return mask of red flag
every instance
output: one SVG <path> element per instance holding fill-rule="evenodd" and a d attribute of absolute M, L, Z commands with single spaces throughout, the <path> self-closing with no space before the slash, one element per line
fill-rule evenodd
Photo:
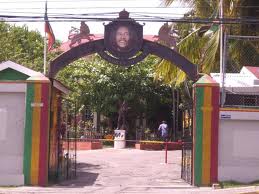
<path fill-rule="evenodd" d="M 47 36 L 46 35 L 47 41 L 48 50 L 49 52 L 52 48 L 55 42 L 55 37 L 52 29 L 50 24 L 48 20 L 47 11 L 47 0 L 45 3 L 45 14 L 44 18 L 45 24 L 45 32 Z"/>
<path fill-rule="evenodd" d="M 47 40 L 48 50 L 49 51 L 51 50 L 55 42 L 55 37 L 52 29 L 50 24 L 48 20 L 45 20 L 45 32 L 47 36 Z"/>

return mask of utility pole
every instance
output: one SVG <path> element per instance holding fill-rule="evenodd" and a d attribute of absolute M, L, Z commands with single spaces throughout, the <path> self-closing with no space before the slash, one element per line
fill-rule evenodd
<path fill-rule="evenodd" d="M 44 68 L 43 66 L 44 72 L 43 72 L 45 76 L 47 72 L 46 71 L 47 67 L 46 69 L 47 64 L 46 66 L 47 62 L 47 39 L 46 30 L 47 10 L 47 0 L 45 2 L 45 9 L 44 24 Z"/>
<path fill-rule="evenodd" d="M 224 44 L 226 44 L 226 42 L 224 42 L 224 28 L 223 23 L 224 13 L 223 0 L 220 0 L 219 5 L 220 9 L 219 10 L 219 15 L 221 23 L 220 24 L 220 71 L 221 89 L 221 100 L 220 104 L 222 108 L 223 107 L 225 100 L 225 93 L 224 89 L 225 83 L 225 57 L 224 53 L 225 49 Z"/>

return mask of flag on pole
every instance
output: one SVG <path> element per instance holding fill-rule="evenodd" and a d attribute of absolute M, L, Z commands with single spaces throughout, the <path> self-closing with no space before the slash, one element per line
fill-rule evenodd
<path fill-rule="evenodd" d="M 55 42 L 55 37 L 52 29 L 48 19 L 47 12 L 47 1 L 45 4 L 45 18 L 44 16 L 45 24 L 45 33 L 47 41 L 48 50 L 49 52 L 52 48 Z"/>

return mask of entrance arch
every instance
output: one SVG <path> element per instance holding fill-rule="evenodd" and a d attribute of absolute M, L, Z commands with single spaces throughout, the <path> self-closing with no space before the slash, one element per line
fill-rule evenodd
<path fill-rule="evenodd" d="M 173 63 L 183 71 L 184 71 L 191 80 L 197 80 L 197 66 L 181 55 L 172 49 L 169 48 L 158 43 L 146 40 L 143 40 L 142 53 L 134 58 L 126 59 L 122 61 L 118 59 L 109 57 L 106 53 L 106 49 L 104 43 L 104 39 L 87 42 L 79 45 L 63 53 L 56 58 L 50 63 L 49 76 L 50 78 L 54 78 L 57 73 L 62 69 L 74 61 L 85 56 L 97 53 L 104 59 L 110 61 L 114 64 L 121 65 L 125 65 L 127 66 L 135 64 L 142 60 L 150 54 L 152 54 L 169 61 Z"/>
<path fill-rule="evenodd" d="M 105 53 L 107 52 L 103 39 L 83 43 L 63 53 L 56 58 L 50 63 L 49 76 L 51 78 L 55 78 L 56 74 L 61 70 L 74 61 L 86 56 L 97 53 L 104 59 L 114 64 L 124 66 L 128 66 L 133 65 L 142 60 L 146 58 L 149 54 L 154 55 L 167 60 L 173 63 L 179 68 L 186 73 L 189 78 L 195 82 L 198 77 L 197 66 L 181 55 L 172 49 L 155 42 L 143 40 L 142 47 L 140 54 L 133 58 L 125 59 L 121 60 L 118 58 L 109 57 L 111 56 Z M 193 162 L 192 153 L 192 139 L 188 139 L 183 143 L 182 152 L 182 157 L 184 162 L 181 167 L 181 178 L 192 185 L 193 180 L 192 175 L 192 160 Z M 174 108 L 177 110 L 179 108 Z"/>
<path fill-rule="evenodd" d="M 143 30 L 141 25 L 136 23 L 134 20 L 129 20 L 128 15 L 122 15 L 124 14 L 128 14 L 122 11 L 119 18 L 108 24 L 105 28 L 104 38 L 97 40 L 89 40 L 88 42 L 80 44 L 63 53 L 56 58 L 52 61 L 50 63 L 49 73 L 48 74 L 50 78 L 55 78 L 56 74 L 65 67 L 74 61 L 86 56 L 97 53 L 105 60 L 113 64 L 119 65 L 125 67 L 136 64 L 144 59 L 149 55 L 154 55 L 166 60 L 170 61 L 183 71 L 191 80 L 196 81 L 198 77 L 197 66 L 191 62 L 183 56 L 174 50 L 166 46 L 162 45 L 158 43 L 143 39 Z M 129 33 L 133 33 L 135 38 L 134 40 L 132 39 L 133 44 L 130 45 L 126 52 L 120 48 L 118 48 L 118 42 L 117 44 L 117 48 L 112 46 L 115 40 L 109 37 L 116 36 L 116 31 L 120 27 L 128 27 Z M 189 167 L 192 162 L 188 162 L 188 169 Z M 193 173 L 188 173 L 189 177 Z"/>

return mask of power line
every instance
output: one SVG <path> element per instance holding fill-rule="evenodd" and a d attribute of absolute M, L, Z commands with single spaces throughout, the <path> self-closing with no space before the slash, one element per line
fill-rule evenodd
<path fill-rule="evenodd" d="M 149 17 L 145 16 L 145 17 L 141 16 L 143 17 L 137 17 L 131 18 L 136 21 L 149 22 L 170 22 L 179 23 L 177 22 L 186 23 L 193 23 L 214 24 L 259 24 L 259 19 L 243 18 L 226 18 L 222 19 L 218 18 L 180 18 L 166 17 L 162 17 L 160 16 L 159 18 L 155 17 Z M 101 15 L 100 17 L 78 16 L 71 16 L 67 17 L 61 16 L 53 16 L 49 17 L 49 21 L 54 22 L 66 22 L 87 21 L 103 21 L 101 22 L 108 21 L 113 21 L 117 19 L 113 17 L 115 16 L 113 15 L 109 15 L 112 17 L 104 17 Z M 42 22 L 44 21 L 44 17 L 40 16 L 16 16 L 0 15 L 0 17 L 3 21 L 10 22 Z M 126 19 L 123 21 L 131 21 L 131 19 Z"/>
<path fill-rule="evenodd" d="M 111 7 L 107 6 L 103 7 L 104 6 L 100 7 L 87 6 L 83 7 L 84 6 L 77 7 L 73 7 L 69 6 L 71 7 L 60 7 L 56 8 L 52 7 L 53 8 L 49 7 L 48 10 L 72 10 L 76 9 L 80 10 L 87 9 L 85 10 L 92 9 L 111 9 L 152 9 L 157 10 L 161 9 L 161 10 L 165 9 L 169 10 L 178 9 L 190 9 L 190 7 L 177 7 L 179 8 L 171 7 L 151 7 L 146 6 L 144 7 L 126 6 L 115 6 Z M 14 8 L 1 8 L 1 10 L 25 10 L 23 9 L 30 10 L 42 10 L 45 8 L 41 7 L 33 7 L 27 8 L 21 7 L 18 7 Z"/>
<path fill-rule="evenodd" d="M 156 9 L 193 9 L 195 8 L 190 6 L 170 7 L 162 7 L 144 6 L 129 6 L 131 5 L 123 6 L 90 6 L 82 7 L 82 5 L 78 7 L 49 7 L 48 10 L 51 9 L 59 10 L 68 9 L 105 9 L 122 8 L 127 8 L 144 9 L 151 9 L 149 8 Z M 18 7 L 4 8 L 0 8 L 3 10 L 23 9 L 44 9 L 44 7 L 40 7 L 42 6 L 38 7 L 27 7 L 29 8 L 23 7 Z M 248 8 L 246 9 L 255 8 L 259 8 L 259 6 L 238 6 L 235 8 Z M 213 8 L 210 6 L 201 6 L 203 7 L 198 7 L 201 8 Z"/>
<path fill-rule="evenodd" d="M 50 4 L 55 3 L 60 3 L 64 4 L 68 3 L 70 4 L 74 4 L 78 2 L 83 2 L 86 4 L 89 2 L 106 2 L 114 3 L 110 0 L 66 0 L 48 0 L 49 5 Z M 181 4 L 176 6 L 176 5 L 165 6 L 163 3 L 160 3 L 157 8 L 213 8 L 213 5 L 203 5 L 195 6 L 195 7 L 189 4 L 185 4 L 184 6 Z M 33 4 L 45 4 L 46 0 L 32 1 L 28 0 L 22 1 L 15 0 L 13 1 L 9 0 L 7 1 L 0 1 L 0 4 L 23 4 L 23 5 L 27 3 L 30 5 Z M 234 5 L 235 8 L 259 8 L 259 5 Z M 116 0 L 116 4 L 118 2 L 129 2 L 136 1 L 140 2 L 140 1 L 144 2 L 146 1 L 151 2 L 153 1 L 151 0 Z M 97 8 L 101 8 L 103 7 L 97 6 L 94 7 Z M 140 6 L 136 7 L 134 8 L 139 8 Z M 154 1 L 152 2 L 157 2 L 158 1 Z M 155 8 L 157 7 L 153 7 L 151 8 Z M 81 3 L 80 6 L 82 5 Z M 124 6 L 119 6 L 122 7 Z"/>
<path fill-rule="evenodd" d="M 100 15 L 104 16 L 105 15 L 109 15 L 118 16 L 118 12 L 110 12 L 94 13 L 96 12 L 90 13 L 92 12 L 84 13 L 73 14 L 67 13 L 57 13 L 51 12 L 53 13 L 48 13 L 48 16 L 85 16 L 96 15 Z M 130 12 L 131 16 L 134 15 L 150 17 L 157 15 L 162 15 L 179 16 L 183 17 L 182 16 L 184 15 L 180 13 L 176 13 L 156 12 Z M 11 14 L 35 14 L 40 16 L 44 15 L 44 12 L 41 13 L 37 12 L 24 12 L 16 11 L 10 12 L 0 11 L 0 13 L 10 16 L 15 16 Z"/>
<path fill-rule="evenodd" d="M 119 12 L 97 12 L 79 13 L 75 14 L 71 13 L 65 13 L 53 12 L 49 12 L 48 14 L 49 18 L 51 18 L 55 19 L 55 16 L 64 17 L 66 17 L 66 19 L 70 19 L 68 18 L 71 17 L 71 19 L 76 19 L 73 17 L 78 17 L 97 16 L 102 16 L 104 19 L 107 15 L 108 16 L 118 17 Z M 183 17 L 184 14 L 175 12 L 143 12 L 133 11 L 135 12 L 130 12 L 130 18 L 131 16 L 134 20 L 134 16 L 136 16 L 151 17 L 149 18 L 156 17 L 169 18 L 173 16 L 179 16 Z M 32 17 L 42 17 L 43 14 L 44 16 L 44 12 L 40 13 L 38 12 L 22 12 L 18 11 L 8 12 L 1 11 L 1 9 L 0 8 L 0 13 L 2 13 L 1 17 L 4 18 L 9 18 Z M 230 17 L 226 19 L 259 19 L 258 17 L 251 16 L 243 17 Z M 31 16 L 31 14 L 35 14 L 39 16 Z M 208 17 L 203 17 L 205 18 L 201 18 L 201 19 L 205 19 Z M 186 19 L 193 19 L 191 18 L 183 18 Z M 23 15 L 16 15 L 18 14 L 25 14 Z M 208 18 L 211 19 L 211 17 Z"/>
<path fill-rule="evenodd" d="M 48 0 L 48 3 L 66 3 L 81 2 L 94 2 L 98 1 L 107 2 L 107 0 L 72 0 L 68 1 L 60 0 Z M 28 1 L 19 1 L 19 3 L 43 3 L 47 2 L 45 0 L 37 1 L 32 1 L 26 0 Z M 123 2 L 136 1 L 140 2 L 138 1 L 146 1 L 150 2 L 152 0 L 115 0 L 118 2 Z M 0 1 L 0 3 L 10 4 L 15 3 L 17 3 L 17 0 L 13 1 L 9 0 L 11 1 Z"/>
<path fill-rule="evenodd" d="M 63 0 L 48 0 L 48 3 L 68 3 L 83 2 L 87 3 L 88 2 L 98 2 L 96 1 L 105 2 L 109 1 L 107 0 L 67 0 L 69 1 Z M 21 1 L 19 0 L 19 2 L 16 0 L 13 1 L 9 0 L 7 1 L 0 1 L 0 4 L 12 4 L 23 3 L 21 4 L 27 3 L 31 4 L 32 3 L 45 3 L 46 1 L 47 0 L 33 1 L 25 0 L 27 1 Z M 244 7 L 251 8 L 255 8 L 259 7 L 259 5 L 234 5 L 234 7 L 239 7 L 237 8 Z M 141 2 L 139 1 L 146 2 L 144 1 L 152 2 L 152 0 L 115 0 L 118 2 L 129 2 L 136 1 Z M 195 7 L 202 8 L 211 7 L 213 6 L 207 5 L 200 5 Z M 184 6 L 172 6 L 177 8 L 181 8 Z M 188 6 L 188 8 L 192 8 L 194 6 Z M 165 7 L 171 7 L 169 6 L 162 6 Z M 163 5 L 161 2 L 160 5 Z"/>

